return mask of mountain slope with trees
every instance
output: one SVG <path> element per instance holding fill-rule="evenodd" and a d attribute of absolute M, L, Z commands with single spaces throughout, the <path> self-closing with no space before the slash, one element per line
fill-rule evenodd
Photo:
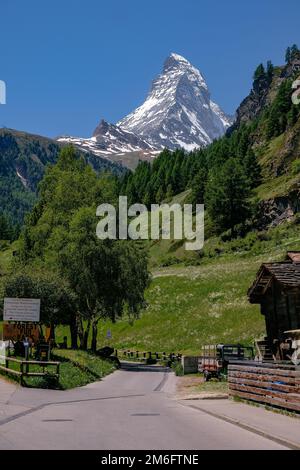
<path fill-rule="evenodd" d="M 242 235 L 250 226 L 258 228 L 263 224 L 265 206 L 263 202 L 274 196 L 288 195 L 300 182 L 300 166 L 299 162 L 300 140 L 300 106 L 293 103 L 291 98 L 293 93 L 292 84 L 300 73 L 300 53 L 296 45 L 288 49 L 286 56 L 287 64 L 277 68 L 269 61 L 266 66 L 260 64 L 254 72 L 253 87 L 250 94 L 241 104 L 237 111 L 237 118 L 235 123 L 225 136 L 215 141 L 206 148 L 187 154 L 181 149 L 172 153 L 165 149 L 151 165 L 146 162 L 140 163 L 135 172 L 126 174 L 122 179 L 121 192 L 128 195 L 130 202 L 142 202 L 147 205 L 164 200 L 169 200 L 175 195 L 188 189 L 190 194 L 188 201 L 194 203 L 205 203 L 212 233 L 219 234 L 227 230 L 236 235 Z"/>
<path fill-rule="evenodd" d="M 44 299 L 41 321 L 51 327 L 53 337 L 57 324 L 69 324 L 73 348 L 77 347 L 79 337 L 80 348 L 87 349 L 90 330 L 92 335 L 90 347 L 94 352 L 97 347 L 97 334 L 99 321 L 108 318 L 114 322 L 125 313 L 134 319 L 144 304 L 144 292 L 149 282 L 149 275 L 147 265 L 147 253 L 142 244 L 129 240 L 99 240 L 96 235 L 96 207 L 102 203 L 116 204 L 118 195 L 116 178 L 112 175 L 107 174 L 99 176 L 74 148 L 66 147 L 61 151 L 56 165 L 48 168 L 40 185 L 38 201 L 27 218 L 19 243 L 19 248 L 15 255 L 13 274 L 7 278 L 4 287 L 4 296 L 20 297 L 35 296 Z"/>
<path fill-rule="evenodd" d="M 59 152 L 63 146 L 55 141 L 47 138 L 9 129 L 0 129 L 0 198 L 1 214 L 5 225 L 11 225 L 17 228 L 24 221 L 24 215 L 30 211 L 36 201 L 38 185 L 44 175 L 46 166 L 54 164 L 57 160 Z M 79 151 L 84 157 L 87 162 L 97 171 L 108 171 L 118 174 L 122 173 L 123 169 L 120 165 L 114 164 L 106 160 L 89 153 Z M 1 231 L 5 232 L 5 228 L 0 219 L 0 240 L 7 237 L 4 232 L 1 237 Z M 11 239 L 15 237 L 13 229 L 11 234 L 8 239 Z"/>

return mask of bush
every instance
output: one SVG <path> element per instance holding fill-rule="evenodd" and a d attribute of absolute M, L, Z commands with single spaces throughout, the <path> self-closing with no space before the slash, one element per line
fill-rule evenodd
<path fill-rule="evenodd" d="M 293 176 L 294 175 L 295 175 L 299 173 L 300 173 L 300 158 L 297 159 L 293 161 L 291 167 Z"/>
<path fill-rule="evenodd" d="M 146 360 L 146 364 L 149 365 L 157 364 L 157 360 L 153 358 L 147 358 Z"/>
<path fill-rule="evenodd" d="M 184 371 L 182 365 L 180 361 L 177 361 L 173 363 L 172 366 L 171 366 L 174 371 L 176 376 L 182 376 L 184 375 Z"/>
<path fill-rule="evenodd" d="M 171 266 L 177 264 L 178 264 L 182 261 L 175 256 L 169 256 L 162 258 L 160 263 L 160 267 L 166 267 Z"/>

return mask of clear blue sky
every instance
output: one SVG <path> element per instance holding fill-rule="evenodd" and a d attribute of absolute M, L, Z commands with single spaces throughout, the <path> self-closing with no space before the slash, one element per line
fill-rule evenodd
<path fill-rule="evenodd" d="M 221 105 L 226 112 L 233 113 L 240 102 L 249 92 L 253 71 L 257 64 L 271 59 L 274 64 L 282 64 L 286 47 L 295 42 L 300 46 L 300 4 L 299 0 L 142 0 L 1 0 L 0 11 L 0 42 L 1 48 L 0 79 L 7 82 L 7 104 L 0 107 L 0 125 L 53 137 L 62 134 L 90 136 L 100 117 L 114 123 L 142 103 L 149 89 L 151 81 L 161 70 L 164 59 L 173 51 L 183 55 L 199 68 L 206 78 L 213 99 Z"/>

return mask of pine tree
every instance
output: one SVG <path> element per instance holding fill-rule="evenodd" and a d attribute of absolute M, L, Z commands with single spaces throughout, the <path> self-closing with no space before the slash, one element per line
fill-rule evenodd
<path fill-rule="evenodd" d="M 0 240 L 7 240 L 11 241 L 14 237 L 14 229 L 11 224 L 7 217 L 2 213 L 1 215 L 0 213 Z"/>
<path fill-rule="evenodd" d="M 296 58 L 299 52 L 299 49 L 297 45 L 295 44 L 293 44 L 290 50 L 290 61 L 291 61 Z"/>
<path fill-rule="evenodd" d="M 193 181 L 191 186 L 192 192 L 192 204 L 202 204 L 204 203 L 204 199 L 205 191 L 207 180 L 207 171 L 205 168 L 201 168 L 196 175 Z"/>
<path fill-rule="evenodd" d="M 263 64 L 261 64 L 263 63 L 259 64 L 254 73 L 254 80 L 257 80 L 263 77 L 265 77 L 266 74 L 265 69 Z"/>
<path fill-rule="evenodd" d="M 267 63 L 267 77 L 269 81 L 271 81 L 273 77 L 274 71 L 274 67 L 271 61 L 269 60 Z"/>
<path fill-rule="evenodd" d="M 261 183 L 262 179 L 261 168 L 254 152 L 252 149 L 249 149 L 244 159 L 244 164 L 245 172 L 247 177 L 250 182 L 250 188 L 252 189 L 256 187 Z"/>
<path fill-rule="evenodd" d="M 297 122 L 299 115 L 299 106 L 293 104 L 293 105 L 289 112 L 287 116 L 288 123 L 291 127 L 292 126 Z"/>
<path fill-rule="evenodd" d="M 234 227 L 238 224 L 245 222 L 249 215 L 251 206 L 249 201 L 250 191 L 250 185 L 246 175 L 245 170 L 236 158 L 231 158 L 220 168 L 211 170 L 209 176 L 205 196 L 205 202 L 208 213 L 215 226 L 218 233 L 221 233 L 229 228 L 234 235 Z"/>
<path fill-rule="evenodd" d="M 237 145 L 235 151 L 235 155 L 242 160 L 243 160 L 248 150 L 249 146 L 249 129 L 247 126 L 243 126 L 245 127 L 242 127 L 239 134 L 238 139 Z"/>
<path fill-rule="evenodd" d="M 155 199 L 156 199 L 155 202 L 159 204 L 162 202 L 165 196 L 165 193 L 162 187 L 159 187 L 158 191 L 157 191 Z"/>
<path fill-rule="evenodd" d="M 287 47 L 285 55 L 285 61 L 288 65 L 290 63 L 291 57 L 291 48 L 289 47 Z"/>
<path fill-rule="evenodd" d="M 172 187 L 172 186 L 170 183 L 167 187 L 166 194 L 166 198 L 168 201 L 173 197 L 174 193 Z"/>

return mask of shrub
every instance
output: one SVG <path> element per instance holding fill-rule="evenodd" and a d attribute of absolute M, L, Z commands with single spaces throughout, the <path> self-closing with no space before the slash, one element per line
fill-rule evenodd
<path fill-rule="evenodd" d="M 174 371 L 176 376 L 182 376 L 184 375 L 184 371 L 182 365 L 180 361 L 177 361 L 172 364 L 172 368 Z"/>
<path fill-rule="evenodd" d="M 293 161 L 291 166 L 292 170 L 292 174 L 295 175 L 299 173 L 300 173 L 300 158 L 297 159 Z"/>

